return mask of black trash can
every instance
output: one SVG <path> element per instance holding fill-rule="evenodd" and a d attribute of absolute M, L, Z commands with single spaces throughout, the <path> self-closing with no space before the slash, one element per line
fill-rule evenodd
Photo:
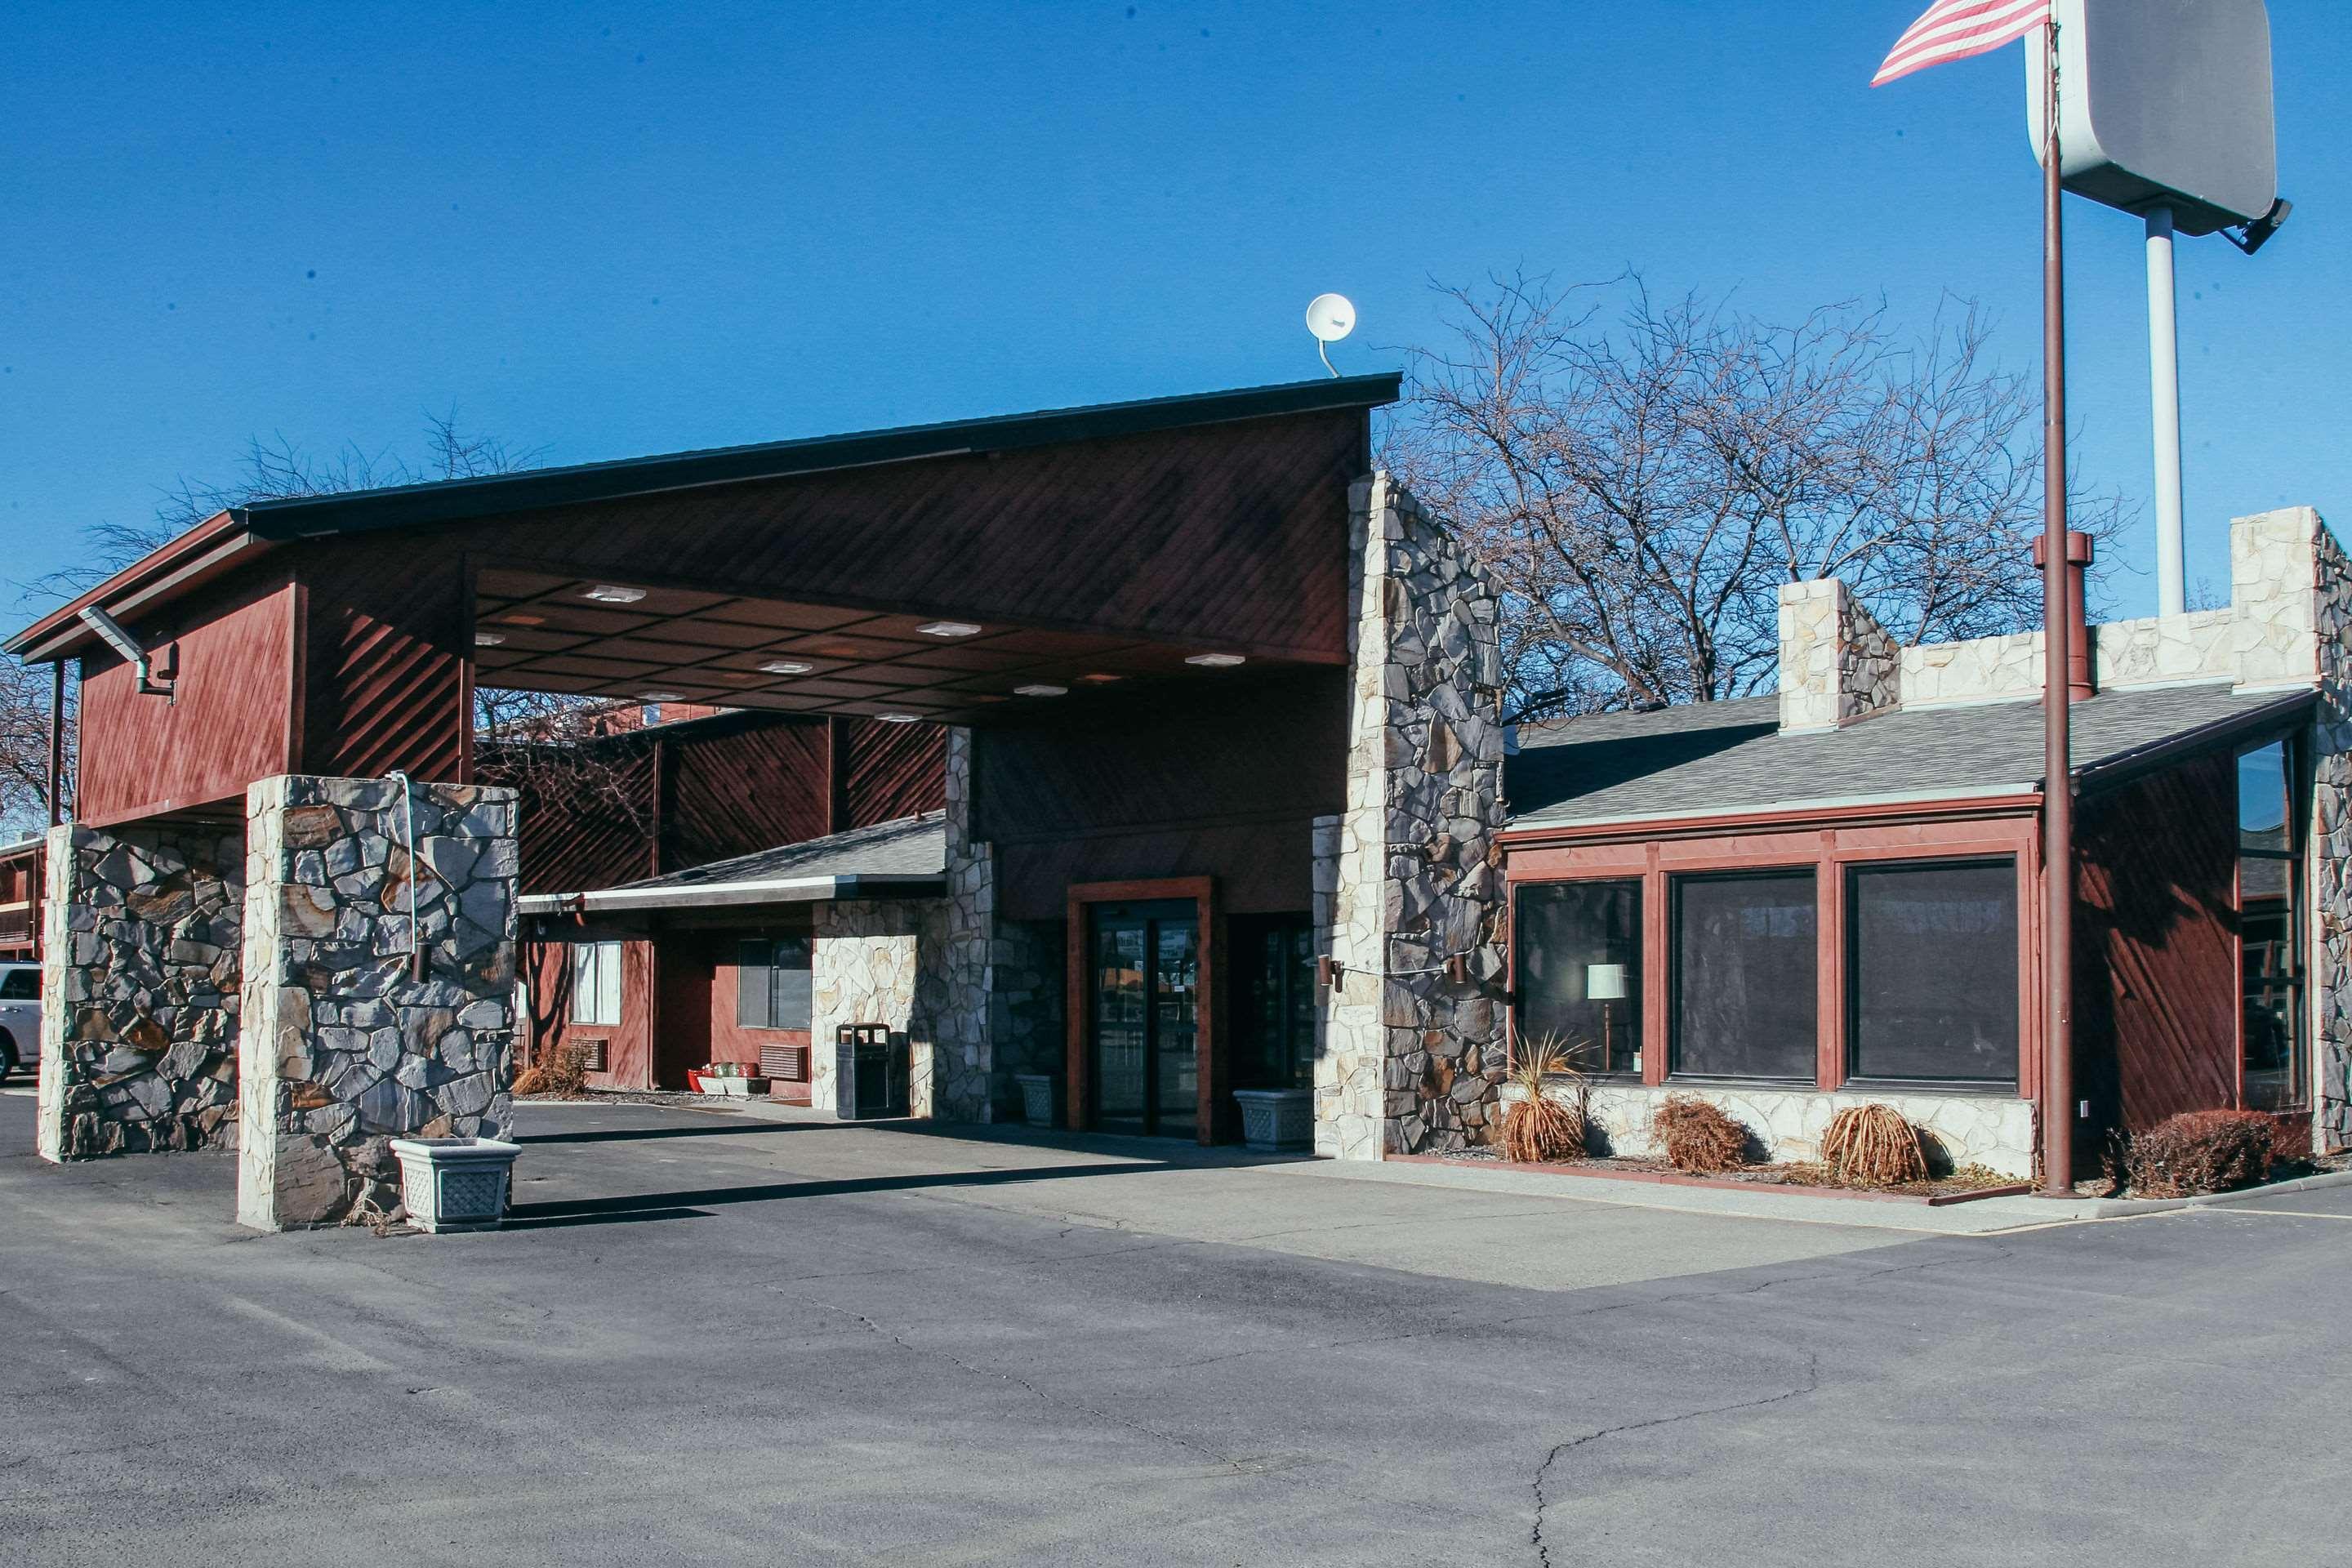
<path fill-rule="evenodd" d="M 910 1046 L 907 1037 L 881 1025 L 846 1025 L 837 1027 L 835 1041 L 835 1112 L 843 1121 L 904 1117 L 910 1114 Z"/>

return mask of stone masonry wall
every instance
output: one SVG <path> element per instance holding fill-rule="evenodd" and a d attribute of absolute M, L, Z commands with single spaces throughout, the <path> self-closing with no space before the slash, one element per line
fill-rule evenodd
<path fill-rule="evenodd" d="M 237 1012 L 245 875 L 243 834 L 234 828 L 153 826 L 105 829 L 67 825 L 47 833 L 37 1142 L 42 1157 L 56 1161 L 115 1153 L 230 1146 L 236 1137 Z"/>
<path fill-rule="evenodd" d="M 2313 808 L 2306 853 L 2312 912 L 2310 925 L 2315 1146 L 2325 1152 L 2352 1148 L 2352 563 L 2315 513 L 2304 509 L 2313 564 L 2312 622 L 2316 649 L 2321 705 L 2312 729 Z"/>
<path fill-rule="evenodd" d="M 397 1169 L 387 1145 L 394 1136 L 501 1136 L 509 1127 L 515 1019 L 517 854 L 515 791 L 424 784 L 413 786 L 415 858 L 407 851 L 406 786 L 394 781 L 284 776 L 257 782 L 248 791 L 241 1092 L 240 1222 L 265 1230 L 337 1222 L 365 1200 L 389 1211 L 397 1202 Z M 421 979 L 410 968 L 411 883 L 426 963 Z"/>
<path fill-rule="evenodd" d="M 812 964 L 812 1105 L 829 1112 L 837 1104 L 834 1049 L 838 1028 L 851 1025 L 881 1025 L 909 1041 L 911 1110 L 918 1116 L 937 1114 L 935 1027 L 941 1000 L 936 977 L 924 974 L 921 953 L 941 946 L 947 918 L 939 900 L 823 902 L 815 906 Z"/>
<path fill-rule="evenodd" d="M 1360 1159 L 1485 1142 L 1507 1067 L 1499 993 L 1501 886 L 1494 836 L 1504 821 L 1496 592 L 1454 541 L 1388 475 L 1378 474 L 1350 489 L 1352 699 L 1345 811 L 1337 825 L 1337 845 L 1318 843 L 1318 878 L 1330 875 L 1331 954 L 1341 971 L 1324 1000 L 1316 1080 L 1317 1149 Z M 1456 984 L 1442 969 L 1454 956 L 1467 963 L 1468 980 Z"/>
<path fill-rule="evenodd" d="M 1782 584 L 1779 596 L 1779 663 L 1780 728 L 1784 731 L 1828 730 L 1897 704 L 1903 652 L 1842 580 L 1830 578 Z"/>
<path fill-rule="evenodd" d="M 1063 924 L 1054 921 L 1017 921 L 998 919 L 990 957 L 989 1047 L 993 1071 L 994 1120 L 1020 1121 L 1023 1105 L 1014 1075 L 1045 1073 L 1066 1086 L 1066 1039 L 1064 1026 L 1066 954 Z"/>

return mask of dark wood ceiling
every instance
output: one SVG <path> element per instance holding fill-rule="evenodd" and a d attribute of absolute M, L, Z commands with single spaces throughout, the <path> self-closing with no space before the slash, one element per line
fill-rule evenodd
<path fill-rule="evenodd" d="M 1054 699 L 1021 693 L 1024 686 L 1059 686 L 1072 696 L 1132 683 L 1214 680 L 1230 670 L 1186 664 L 1202 647 L 979 622 L 977 633 L 947 637 L 922 631 L 934 618 L 542 574 L 522 569 L 485 567 L 477 573 L 475 680 L 486 687 L 780 711 L 880 716 L 901 714 L 938 721 L 982 722 L 1005 703 L 1024 707 Z M 590 594 L 614 587 L 643 595 L 625 603 L 600 601 Z M 786 662 L 808 665 L 804 673 L 776 672 L 761 667 Z M 1256 658 L 1251 668 L 1284 668 L 1289 661 Z"/>

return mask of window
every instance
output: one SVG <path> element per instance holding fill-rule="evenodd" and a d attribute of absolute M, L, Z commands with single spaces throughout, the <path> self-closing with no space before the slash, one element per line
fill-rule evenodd
<path fill-rule="evenodd" d="M 1685 1076 L 1818 1081 L 1816 903 L 1814 873 L 1806 871 L 1681 878 L 1674 886 L 1674 1073 Z"/>
<path fill-rule="evenodd" d="M 2018 884 L 2013 858 L 1995 860 L 1856 866 L 1849 873 L 1846 920 L 1848 934 L 1849 1070 L 1855 1079 L 1956 1082 L 2014 1082 L 2018 1068 Z"/>
<path fill-rule="evenodd" d="M 1515 974 L 1519 998 L 1518 1037 L 1529 1047 L 1551 1042 L 1568 1054 L 1571 1065 L 1586 1074 L 1622 1074 L 1641 1072 L 1642 887 L 1638 879 L 1528 884 L 1517 889 L 1514 916 Z"/>
<path fill-rule="evenodd" d="M 1310 924 L 1304 915 L 1258 919 L 1234 918 L 1230 936 L 1241 990 L 1235 1001 L 1234 1065 L 1235 1088 L 1291 1089 L 1311 1087 L 1317 967 Z"/>
<path fill-rule="evenodd" d="M 38 1000 L 40 996 L 40 970 L 35 967 L 24 966 L 10 969 L 0 976 L 0 1000 Z"/>
<path fill-rule="evenodd" d="M 737 1023 L 746 1027 L 806 1031 L 812 1027 L 813 1005 L 811 941 L 805 937 L 746 940 L 738 944 Z"/>
<path fill-rule="evenodd" d="M 2294 752 L 2285 741 L 2278 741 L 2247 751 L 2238 760 L 2240 943 L 2242 986 L 2243 1093 L 2247 1107 L 2269 1111 L 2305 1105 L 2307 1081 L 2301 932 L 2302 869 L 2294 802 Z"/>
<path fill-rule="evenodd" d="M 618 1026 L 621 1012 L 623 942 L 615 941 L 571 943 L 573 984 L 572 1022 L 586 1026 Z"/>

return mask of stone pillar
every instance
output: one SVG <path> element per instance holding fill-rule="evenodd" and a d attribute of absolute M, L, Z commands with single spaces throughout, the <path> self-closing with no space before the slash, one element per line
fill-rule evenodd
<path fill-rule="evenodd" d="M 2352 1148 L 2352 563 L 2314 510 L 2302 508 L 2294 530 L 2304 536 L 2311 563 L 2310 615 L 2321 702 L 2311 729 L 2312 811 L 2306 843 L 2307 885 L 2311 891 L 2309 979 L 2315 1084 L 2314 1146 L 2324 1152 Z M 2238 529 L 2233 526 L 2233 566 Z"/>
<path fill-rule="evenodd" d="M 943 1120 L 984 1122 L 994 1120 L 993 1064 L 989 1034 L 995 921 L 995 868 L 992 847 L 971 838 L 972 736 L 969 728 L 950 727 L 946 742 L 944 807 L 948 893 L 940 942 L 919 955 L 936 1003 L 928 1062 L 919 1058 L 914 1066 L 918 1099 L 928 1081 L 929 1109 L 916 1111 Z"/>
<path fill-rule="evenodd" d="M 503 1135 L 509 1128 L 516 982 L 517 797 L 513 789 L 279 775 L 248 789 L 238 1220 L 267 1230 L 339 1222 L 365 1199 L 389 1211 L 397 1200 L 396 1171 L 387 1145 L 392 1136 Z M 410 965 L 410 886 L 426 963 L 419 979 Z M 415 856 L 411 859 L 406 816 L 413 807 Z"/>
<path fill-rule="evenodd" d="M 37 1134 L 39 1154 L 54 1162 L 114 1153 L 231 1146 L 236 1137 L 237 1015 L 243 887 L 243 837 L 234 826 L 149 824 L 100 829 L 69 824 L 47 831 Z"/>
<path fill-rule="evenodd" d="M 1345 814 L 1315 828 L 1318 925 L 1328 880 L 1329 953 L 1339 972 L 1323 1002 L 1316 1084 L 1317 1148 L 1327 1154 L 1362 1158 L 1486 1142 L 1506 1066 L 1500 993 L 1502 889 L 1495 835 L 1504 823 L 1497 594 L 1457 543 L 1389 476 L 1380 473 L 1350 489 L 1352 693 Z M 1444 972 L 1453 958 L 1465 970 L 1460 982 Z"/>
<path fill-rule="evenodd" d="M 1840 579 L 1825 578 L 1782 584 L 1779 595 L 1779 687 L 1782 731 L 1826 731 L 1897 704 L 1902 659 L 1899 646 Z"/>

